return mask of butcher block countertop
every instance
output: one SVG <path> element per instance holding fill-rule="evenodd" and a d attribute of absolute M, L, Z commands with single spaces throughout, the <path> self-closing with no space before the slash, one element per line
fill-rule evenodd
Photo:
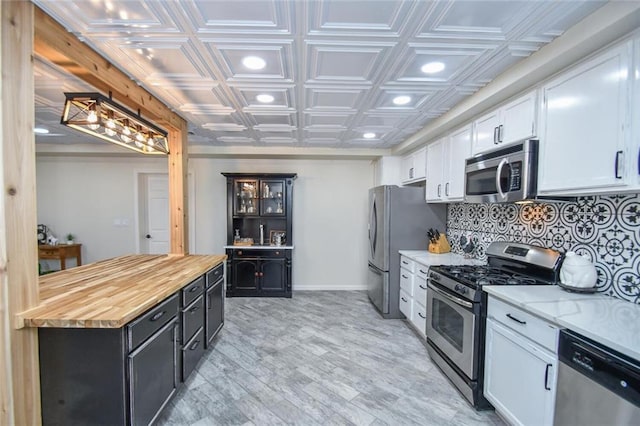
<path fill-rule="evenodd" d="M 194 255 L 178 256 L 156 255 L 128 255 L 105 260 L 40 277 L 40 305 L 18 315 L 17 323 L 25 327 L 94 328 L 119 328 L 123 326 L 225 260 L 227 255 Z"/>

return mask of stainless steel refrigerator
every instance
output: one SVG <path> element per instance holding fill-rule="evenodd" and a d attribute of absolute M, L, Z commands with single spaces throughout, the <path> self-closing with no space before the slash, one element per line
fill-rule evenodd
<path fill-rule="evenodd" d="M 428 245 L 427 229 L 431 228 L 446 232 L 446 204 L 426 204 L 424 187 L 401 187 L 386 185 L 369 189 L 369 225 L 368 294 L 371 301 L 384 318 L 405 318 L 399 309 L 400 259 L 399 250 L 426 250 Z"/>

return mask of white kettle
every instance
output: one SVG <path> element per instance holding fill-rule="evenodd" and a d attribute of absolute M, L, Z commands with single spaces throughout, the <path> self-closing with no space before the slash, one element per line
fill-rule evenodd
<path fill-rule="evenodd" d="M 594 265 L 589 259 L 574 252 L 570 251 L 566 253 L 560 272 L 560 282 L 566 287 L 571 287 L 579 289 L 586 289 L 595 287 L 597 280 L 597 273 Z"/>

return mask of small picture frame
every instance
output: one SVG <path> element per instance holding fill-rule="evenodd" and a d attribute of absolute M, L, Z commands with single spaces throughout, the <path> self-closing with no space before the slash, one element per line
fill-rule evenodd
<path fill-rule="evenodd" d="M 285 245 L 286 241 L 286 232 L 282 230 L 271 230 L 270 233 L 270 244 L 276 246 L 280 246 Z"/>

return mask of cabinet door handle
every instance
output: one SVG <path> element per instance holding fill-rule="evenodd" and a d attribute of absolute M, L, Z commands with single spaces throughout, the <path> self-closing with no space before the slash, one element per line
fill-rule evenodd
<path fill-rule="evenodd" d="M 622 179 L 622 176 L 619 176 L 619 169 L 620 155 L 624 153 L 623 152 L 622 150 L 616 152 L 615 163 L 615 178 L 618 179 Z"/>
<path fill-rule="evenodd" d="M 498 144 L 498 136 L 499 128 L 497 127 L 495 127 L 494 130 L 493 140 L 494 144 Z"/>
<path fill-rule="evenodd" d="M 257 277 L 260 275 L 258 274 L 260 273 L 256 272 L 253 274 Z"/>
<path fill-rule="evenodd" d="M 190 307 L 189 312 L 192 314 L 196 312 L 199 308 L 199 306 L 195 306 L 191 308 Z"/>
<path fill-rule="evenodd" d="M 638 174 L 640 175 L 640 149 L 638 152 L 637 166 L 638 170 Z"/>
<path fill-rule="evenodd" d="M 407 301 L 408 300 L 403 297 L 401 297 L 402 301 L 407 302 Z"/>
<path fill-rule="evenodd" d="M 189 350 L 193 351 L 194 350 L 197 348 L 200 342 L 201 341 L 197 340 L 193 342 L 189 348 Z"/>
<path fill-rule="evenodd" d="M 418 312 L 418 314 L 421 318 L 426 319 L 426 316 L 422 315 L 422 313 Z"/>
<path fill-rule="evenodd" d="M 438 184 L 437 189 L 437 196 L 440 197 L 441 195 L 441 184 Z"/>
<path fill-rule="evenodd" d="M 419 269 L 419 272 L 423 273 L 421 274 L 425 274 L 428 272 L 421 270 L 423 269 Z"/>
<path fill-rule="evenodd" d="M 405 279 L 408 279 L 409 277 L 403 274 L 402 273 L 402 277 Z"/>
<path fill-rule="evenodd" d="M 525 325 L 526 323 L 526 321 L 523 321 L 513 316 L 509 313 L 507 313 L 506 316 L 512 320 L 520 324 Z"/>
<path fill-rule="evenodd" d="M 503 133 L 504 127 L 503 125 L 499 125 L 498 130 L 498 142 L 503 142 Z"/>
<path fill-rule="evenodd" d="M 402 263 L 406 265 L 408 265 L 408 262 L 407 262 L 403 260 Z"/>
<path fill-rule="evenodd" d="M 448 181 L 445 185 L 445 196 L 449 196 L 449 183 Z"/>
<path fill-rule="evenodd" d="M 150 321 L 154 322 L 161 318 L 166 312 L 167 311 L 162 311 L 157 313 L 150 318 Z"/>
<path fill-rule="evenodd" d="M 424 290 L 427 290 L 427 287 L 423 286 L 424 285 L 419 285 L 420 288 Z"/>
<path fill-rule="evenodd" d="M 552 365 L 553 364 L 547 364 L 545 370 L 545 375 L 544 382 L 545 390 L 551 390 L 551 389 L 548 385 L 549 370 Z"/>

